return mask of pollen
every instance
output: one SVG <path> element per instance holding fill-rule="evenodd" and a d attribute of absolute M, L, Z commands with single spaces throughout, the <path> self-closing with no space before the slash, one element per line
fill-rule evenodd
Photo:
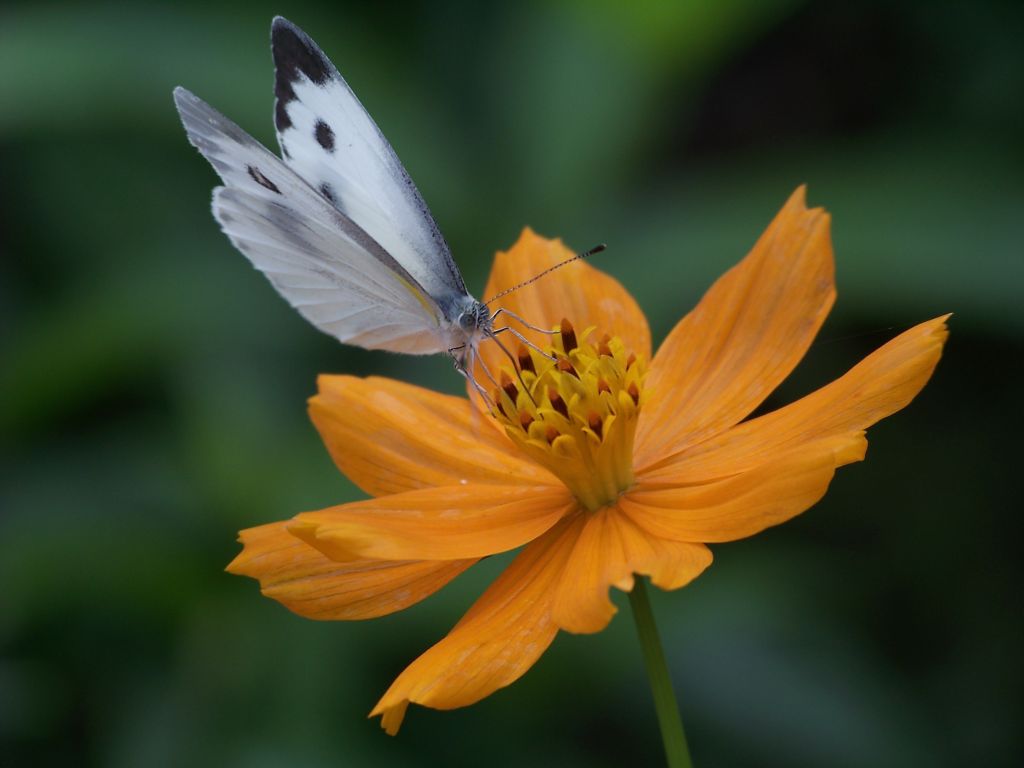
<path fill-rule="evenodd" d="M 509 436 L 530 458 L 558 476 L 587 510 L 595 511 L 610 504 L 634 483 L 632 464 L 633 442 L 637 419 L 644 400 L 645 361 L 624 346 L 620 338 L 595 334 L 592 327 L 579 334 L 566 319 L 553 332 L 551 346 L 545 350 L 546 355 L 521 344 L 515 357 L 518 365 L 503 368 L 494 395 L 498 408 L 493 412 Z"/>

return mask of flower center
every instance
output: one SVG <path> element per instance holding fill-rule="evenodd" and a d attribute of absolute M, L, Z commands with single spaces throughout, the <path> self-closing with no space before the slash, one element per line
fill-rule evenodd
<path fill-rule="evenodd" d="M 515 369 L 507 365 L 500 370 L 500 387 L 494 391 L 495 415 L 513 441 L 529 456 L 561 479 L 584 507 L 592 512 L 609 504 L 633 484 L 632 458 L 634 434 L 643 396 L 643 382 L 646 372 L 645 362 L 629 351 L 618 337 L 603 336 L 592 344 L 593 329 L 587 329 L 578 337 L 569 321 L 563 320 L 548 351 L 553 360 L 521 344 Z"/>

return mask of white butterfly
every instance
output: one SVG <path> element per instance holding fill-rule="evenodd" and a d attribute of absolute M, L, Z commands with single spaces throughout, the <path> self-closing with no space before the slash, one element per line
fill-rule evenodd
<path fill-rule="evenodd" d="M 213 214 L 236 248 L 267 276 L 278 292 L 312 324 L 347 344 L 413 354 L 447 352 L 486 400 L 487 396 L 470 374 L 480 340 L 508 331 L 533 346 L 513 328 L 496 328 L 488 306 L 471 296 L 431 213 L 386 139 L 328 58 L 302 30 L 279 16 L 272 23 L 272 51 L 275 64 L 275 123 L 283 161 L 232 122 L 183 87 L 175 88 L 174 99 L 190 141 L 207 159 L 225 183 L 213 191 Z"/>

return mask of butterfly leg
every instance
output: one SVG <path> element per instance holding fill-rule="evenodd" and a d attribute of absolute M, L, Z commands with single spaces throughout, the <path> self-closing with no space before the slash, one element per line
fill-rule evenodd
<path fill-rule="evenodd" d="M 504 314 L 512 318 L 528 329 L 549 335 L 559 334 L 559 330 L 550 330 L 539 327 L 527 322 L 524 318 L 503 307 L 499 307 L 491 316 L 491 320 L 492 324 L 499 315 Z"/>
<path fill-rule="evenodd" d="M 467 380 L 481 397 L 491 416 L 495 416 L 494 404 L 492 399 L 484 389 L 476 380 L 472 373 L 473 357 L 479 359 L 472 346 L 467 349 L 467 345 L 449 348 L 448 353 L 453 361 L 455 370 Z M 466 350 L 462 356 L 455 354 L 461 350 Z M 484 367 L 485 371 L 490 378 L 490 372 Z"/>
<path fill-rule="evenodd" d="M 554 362 L 558 359 L 553 355 L 549 354 L 539 347 L 513 328 L 509 326 L 504 326 L 493 331 L 490 337 L 494 338 L 498 333 L 508 332 L 518 338 L 522 343 L 531 348 L 539 354 L 549 360 Z"/>
<path fill-rule="evenodd" d="M 488 334 L 488 337 L 492 339 L 502 351 L 510 361 L 524 392 L 525 392 L 533 404 L 537 406 L 538 404 L 522 376 L 518 363 L 511 353 L 501 342 L 497 337 L 497 333 L 506 330 L 512 330 L 507 328 L 503 328 Z M 481 357 L 481 363 L 483 366 L 483 361 Z"/>
<path fill-rule="evenodd" d="M 476 360 L 493 386 L 496 388 L 500 386 L 498 382 L 489 369 L 482 356 L 475 355 Z"/>

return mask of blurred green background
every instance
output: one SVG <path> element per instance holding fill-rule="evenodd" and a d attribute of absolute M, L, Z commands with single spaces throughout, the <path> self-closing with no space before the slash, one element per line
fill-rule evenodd
<path fill-rule="evenodd" d="M 695 758 L 700 766 L 1007 766 L 1024 764 L 1019 471 L 1020 386 L 1024 348 L 1024 5 L 1018 2 L 953 3 L 805 1 L 342 4 L 253 0 L 246 3 L 4 3 L 0 18 L 0 766 L 602 766 L 659 764 L 661 746 L 628 608 L 599 636 L 562 636 L 523 680 L 473 707 L 444 714 L 413 707 L 398 738 L 388 739 L 365 715 L 401 668 L 447 631 L 503 564 L 490 560 L 420 606 L 381 620 L 353 624 L 307 622 L 259 595 L 256 582 L 223 574 L 238 529 L 358 497 L 329 461 L 303 409 L 319 372 L 381 373 L 457 393 L 461 385 L 447 362 L 346 349 L 307 326 L 228 243 L 208 213 L 214 173 L 186 141 L 171 103 L 171 88 L 183 83 L 273 147 L 269 19 L 280 12 L 305 28 L 335 61 L 389 137 L 433 210 L 474 292 L 481 290 L 494 250 L 509 246 L 526 223 L 579 249 L 607 241 L 596 263 L 621 279 L 646 309 L 658 341 L 719 273 L 740 258 L 798 183 L 833 213 L 840 301 L 807 359 L 768 404 L 777 406 L 826 382 L 906 326 L 954 310 L 949 347 L 930 385 L 908 409 L 872 430 L 868 461 L 840 471 L 827 498 L 803 517 L 748 541 L 715 547 L 716 564 L 690 588 L 654 597 Z"/>

